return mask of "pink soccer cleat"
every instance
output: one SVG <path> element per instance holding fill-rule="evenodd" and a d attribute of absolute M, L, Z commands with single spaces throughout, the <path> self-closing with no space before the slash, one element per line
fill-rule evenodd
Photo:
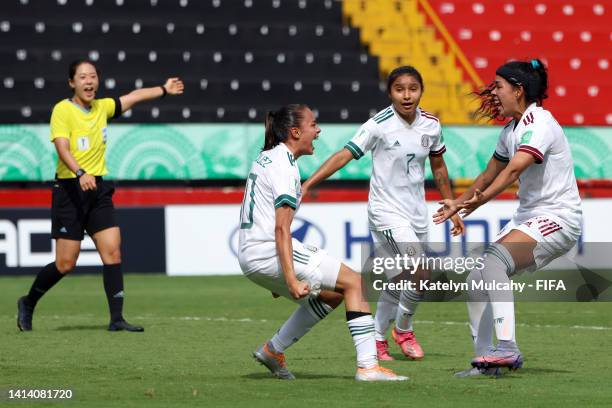
<path fill-rule="evenodd" d="M 519 350 L 505 350 L 497 348 L 493 350 L 485 355 L 479 356 L 472 360 L 471 364 L 474 368 L 481 369 L 485 369 L 501 367 L 506 367 L 511 370 L 516 370 L 522 367 L 523 363 L 523 357 Z"/>
<path fill-rule="evenodd" d="M 379 361 L 389 361 L 396 360 L 389 354 L 388 347 L 388 341 L 386 340 L 381 341 L 377 340 L 376 341 L 377 357 Z"/>
<path fill-rule="evenodd" d="M 424 353 L 415 336 L 413 331 L 405 332 L 398 332 L 395 327 L 392 331 L 392 336 L 395 341 L 400 347 L 405 356 L 412 360 L 419 360 L 424 357 Z"/>

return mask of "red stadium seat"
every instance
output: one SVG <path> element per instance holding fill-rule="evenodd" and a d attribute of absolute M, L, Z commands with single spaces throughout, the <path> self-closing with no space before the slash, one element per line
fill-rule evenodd
<path fill-rule="evenodd" d="M 485 83 L 493 79 L 496 67 L 511 59 L 524 59 L 538 57 L 546 62 L 550 70 L 550 97 L 546 104 L 563 124 L 574 125 L 612 125 L 612 80 L 610 64 L 612 60 L 612 37 L 610 19 L 612 4 L 609 0 L 589 0 L 585 1 L 571 0 L 429 0 L 432 6 Z M 581 107 L 583 112 L 575 112 L 575 106 Z"/>

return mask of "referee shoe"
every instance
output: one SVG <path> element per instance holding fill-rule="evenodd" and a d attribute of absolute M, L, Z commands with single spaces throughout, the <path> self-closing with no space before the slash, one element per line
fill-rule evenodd
<path fill-rule="evenodd" d="M 18 328 L 22 331 L 32 331 L 32 323 L 34 307 L 30 306 L 27 301 L 27 297 L 25 296 L 19 298 L 17 305 L 18 306 L 17 323 Z"/>
<path fill-rule="evenodd" d="M 110 331 L 123 331 L 123 330 L 131 332 L 144 332 L 144 328 L 140 326 L 136 326 L 129 323 L 123 319 L 119 320 L 110 322 L 108 329 Z"/>

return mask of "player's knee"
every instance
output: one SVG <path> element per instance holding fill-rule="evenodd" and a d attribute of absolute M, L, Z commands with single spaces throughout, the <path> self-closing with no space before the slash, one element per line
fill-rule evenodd
<path fill-rule="evenodd" d="M 116 264 L 121 263 L 121 252 L 119 247 L 116 247 L 106 252 L 103 256 L 105 262 L 103 263 L 110 264 Z"/>
<path fill-rule="evenodd" d="M 76 265 L 76 259 L 68 258 L 60 258 L 62 259 L 57 259 L 55 262 L 57 268 L 60 273 L 65 275 L 71 272 L 75 269 Z"/>
<path fill-rule="evenodd" d="M 361 279 L 360 275 L 347 266 L 342 263 L 340 270 L 336 283 L 336 291 L 345 295 L 349 292 L 356 291 L 361 291 Z"/>
<path fill-rule="evenodd" d="M 342 303 L 344 298 L 343 294 L 336 292 L 326 291 L 322 291 L 320 295 L 319 294 L 319 299 L 326 304 L 334 309 L 335 309 Z"/>
<path fill-rule="evenodd" d="M 350 290 L 354 290 L 361 291 L 361 280 L 360 275 L 355 272 L 351 270 L 347 277 L 345 281 L 345 291 Z"/>
<path fill-rule="evenodd" d="M 512 255 L 503 244 L 493 243 L 489 247 L 486 252 L 486 255 L 484 261 L 484 267 L 482 273 L 483 279 L 492 280 L 500 277 L 500 276 L 504 277 L 514 274 L 516 266 Z"/>

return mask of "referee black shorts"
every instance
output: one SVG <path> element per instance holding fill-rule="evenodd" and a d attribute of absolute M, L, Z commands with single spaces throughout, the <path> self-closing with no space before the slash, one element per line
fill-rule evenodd
<path fill-rule="evenodd" d="M 116 226 L 115 213 L 112 197 L 115 191 L 114 182 L 106 181 L 97 175 L 96 180 L 97 190 L 82 191 L 78 179 L 55 179 L 52 195 L 52 238 L 56 239 L 83 240 L 85 230 L 90 236 L 102 230 Z"/>

